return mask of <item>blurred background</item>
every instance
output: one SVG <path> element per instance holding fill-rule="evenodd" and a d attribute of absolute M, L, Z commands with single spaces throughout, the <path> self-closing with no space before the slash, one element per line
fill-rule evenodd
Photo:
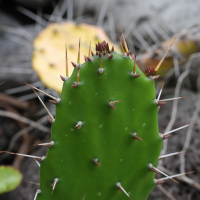
<path fill-rule="evenodd" d="M 193 122 L 198 122 L 185 129 L 175 132 L 173 136 L 164 142 L 162 154 L 183 151 L 187 151 L 182 154 L 163 159 L 159 164 L 159 169 L 171 175 L 195 170 L 194 174 L 183 176 L 179 179 L 180 184 L 170 181 L 155 188 L 148 199 L 153 200 L 179 199 L 184 200 L 200 200 L 200 122 L 199 118 L 200 104 L 200 78 L 199 74 L 200 56 L 200 11 L 200 0 L 194 0 L 190 2 L 184 0 L 164 0 L 160 1 L 156 0 L 68 0 L 0 0 L 0 83 L 6 81 L 0 87 L 0 151 L 21 152 L 19 153 L 41 156 L 46 155 L 46 149 L 33 146 L 34 144 L 47 142 L 50 138 L 50 125 L 47 120 L 47 114 L 30 87 L 24 84 L 26 82 L 58 98 L 61 88 L 60 74 L 64 75 L 65 44 L 67 44 L 71 60 L 76 62 L 79 40 L 81 36 L 82 60 L 91 40 L 93 50 L 96 41 L 101 41 L 105 39 L 115 46 L 115 50 L 120 52 L 117 42 L 117 34 L 121 35 L 119 25 L 120 24 L 132 55 L 137 49 L 137 64 L 144 71 L 147 66 L 156 66 L 166 51 L 175 35 L 177 38 L 161 67 L 159 71 L 161 76 L 156 82 L 156 90 L 158 94 L 163 82 L 165 83 L 161 99 L 183 96 L 189 96 L 188 98 L 169 102 L 159 110 L 159 127 L 161 133 L 174 129 Z M 0 200 L 32 200 L 39 183 L 39 168 L 33 159 L 5 154 L 0 154 L 0 165 L 11 165 L 22 172 L 23 178 L 19 187 L 13 191 L 0 194 Z M 49 102 L 49 98 L 40 93 L 40 96 L 53 115 L 55 114 L 55 106 Z"/>

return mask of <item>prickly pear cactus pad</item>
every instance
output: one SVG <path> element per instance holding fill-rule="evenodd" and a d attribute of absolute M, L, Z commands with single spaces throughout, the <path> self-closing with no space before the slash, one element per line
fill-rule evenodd
<path fill-rule="evenodd" d="M 152 166 L 157 167 L 158 161 L 162 146 L 162 139 L 159 135 L 158 126 L 158 105 L 155 101 L 155 85 L 154 80 L 148 77 L 136 66 L 135 62 L 130 56 L 130 51 L 119 54 L 109 47 L 105 41 L 96 45 L 96 55 L 87 58 L 86 63 L 80 64 L 80 48 L 77 64 L 73 64 L 75 68 L 70 78 L 61 77 L 64 80 L 62 92 L 60 98 L 55 101 L 56 105 L 56 117 L 51 119 L 52 125 L 52 133 L 50 146 L 46 158 L 41 162 L 40 169 L 40 189 L 36 193 L 38 200 L 49 200 L 82 199 L 86 195 L 85 200 L 93 200 L 97 199 L 108 200 L 124 200 L 129 199 L 145 200 L 151 191 L 155 186 L 155 172 L 151 171 Z"/>
<path fill-rule="evenodd" d="M 66 76 L 61 75 L 60 77 L 63 82 L 62 92 L 60 98 L 56 98 L 30 85 L 49 114 L 48 120 L 52 125 L 51 141 L 35 145 L 49 148 L 47 155 L 42 157 L 4 151 L 0 153 L 7 153 L 34 158 L 40 169 L 40 188 L 35 192 L 34 200 L 64 200 L 68 199 L 93 200 L 124 200 L 128 199 L 146 200 L 151 191 L 156 185 L 164 183 L 168 179 L 178 182 L 172 178 L 189 173 L 185 173 L 169 176 L 157 168 L 158 162 L 162 158 L 179 154 L 184 152 L 177 152 L 165 155 L 160 155 L 163 140 L 169 138 L 172 133 L 193 124 L 188 124 L 165 133 L 159 133 L 158 126 L 158 113 L 160 106 L 164 105 L 167 101 L 184 98 L 182 97 L 160 100 L 163 84 L 157 98 L 155 94 L 155 81 L 159 76 L 157 72 L 175 39 L 169 47 L 161 60 L 156 67 L 147 67 L 144 73 L 136 66 L 136 54 L 131 56 L 122 32 L 124 48 L 118 36 L 119 43 L 123 54 L 119 54 L 114 51 L 114 47 L 110 48 L 108 43 L 104 42 L 96 44 L 96 51 L 94 54 L 89 46 L 88 56 L 85 56 L 85 62 L 81 64 L 80 39 L 79 41 L 78 56 L 77 63 L 72 62 L 74 70 L 70 78 L 68 75 L 68 54 L 66 50 Z M 50 102 L 56 105 L 56 114 L 55 118 L 49 111 L 35 90 L 40 91 L 52 98 Z M 165 176 L 164 178 L 156 179 L 154 173 L 159 173 Z"/>
<path fill-rule="evenodd" d="M 46 86 L 55 90 L 60 93 L 62 89 L 62 82 L 59 77 L 59 76 L 65 72 L 65 42 L 68 46 L 68 56 L 70 62 L 76 60 L 78 44 L 76 43 L 80 37 L 82 42 L 81 49 L 82 54 L 88 56 L 88 48 L 90 41 L 91 43 L 92 49 L 90 50 L 95 51 L 94 47 L 96 43 L 105 40 L 112 46 L 114 45 L 108 37 L 102 28 L 86 24 L 77 24 L 70 22 L 65 23 L 57 23 L 51 24 L 44 29 L 35 39 L 33 45 L 34 49 L 33 53 L 32 64 L 33 69 L 36 71 L 41 80 Z M 73 70 L 73 67 L 69 66 L 69 74 L 70 76 Z M 85 62 L 83 55 L 81 58 L 81 63 Z M 115 50 L 117 47 L 115 44 Z"/>

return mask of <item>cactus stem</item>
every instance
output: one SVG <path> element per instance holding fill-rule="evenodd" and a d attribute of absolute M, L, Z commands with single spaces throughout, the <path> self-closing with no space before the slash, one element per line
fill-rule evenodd
<path fill-rule="evenodd" d="M 185 151 L 180 151 L 182 152 L 177 152 L 169 154 L 164 155 L 160 155 L 159 157 L 159 161 L 160 160 L 163 158 L 171 156 L 176 155 L 187 152 Z"/>
<path fill-rule="evenodd" d="M 37 198 L 37 195 L 42 192 L 41 191 L 40 189 L 37 189 L 35 195 L 34 200 L 38 199 Z"/>
<path fill-rule="evenodd" d="M 58 177 L 57 179 L 56 177 L 51 185 L 53 187 L 52 190 L 51 194 L 52 194 L 58 181 Z"/>
<path fill-rule="evenodd" d="M 43 102 L 41 98 L 39 96 L 34 89 L 33 90 L 42 104 L 46 110 L 53 122 L 54 121 L 55 121 L 54 117 L 53 116 L 50 112 L 46 106 Z"/>
<path fill-rule="evenodd" d="M 121 100 L 119 101 L 112 101 L 109 103 L 111 108 L 113 109 L 117 108 L 115 106 L 115 103 L 122 102 L 125 100 Z"/>
<path fill-rule="evenodd" d="M 164 83 L 163 83 L 158 96 L 157 101 L 159 101 L 163 88 L 164 87 Z"/>
<path fill-rule="evenodd" d="M 47 93 L 29 84 L 25 83 L 27 85 L 33 88 L 34 89 L 35 89 L 40 92 L 41 92 L 46 95 L 58 102 L 62 99 L 54 97 L 51 95 L 50 95 Z"/>
<path fill-rule="evenodd" d="M 80 129 L 81 129 L 81 127 L 83 123 L 80 121 L 76 124 L 75 128 Z"/>
<path fill-rule="evenodd" d="M 158 100 L 157 102 L 161 102 L 174 100 L 186 98 L 188 97 L 175 97 L 177 98 L 166 99 L 162 100 Z"/>
<path fill-rule="evenodd" d="M 133 138 L 138 140 L 143 141 L 139 136 L 138 137 L 136 132 L 134 132 L 133 134 L 132 132 Z"/>
<path fill-rule="evenodd" d="M 156 168 L 150 163 L 149 165 L 150 169 L 156 170 L 158 172 L 162 174 L 168 178 L 172 180 L 177 183 L 179 183 L 175 180 L 170 176 L 169 176 L 160 170 Z"/>
<path fill-rule="evenodd" d="M 196 123 L 195 121 L 194 123 L 188 124 L 178 128 L 170 131 L 163 134 L 162 135 L 164 136 L 179 130 L 187 127 Z"/>
<path fill-rule="evenodd" d="M 117 33 L 117 37 L 122 51 L 124 57 L 125 55 L 126 57 L 126 54 L 123 47 L 119 37 Z"/>
<path fill-rule="evenodd" d="M 165 181 L 154 179 L 154 181 L 156 185 L 161 185 L 159 184 L 165 183 Z"/>
<path fill-rule="evenodd" d="M 46 157 L 44 156 L 40 157 L 31 155 L 24 154 L 16 153 L 5 151 L 0 151 L 0 153 L 6 153 L 16 155 L 27 157 L 34 158 L 40 162 L 44 160 Z"/>
<path fill-rule="evenodd" d="M 101 64 L 99 69 L 99 73 L 102 74 L 103 72 L 103 66 L 102 68 L 103 64 L 103 58 L 101 58 Z"/>
<path fill-rule="evenodd" d="M 130 199 L 131 199 L 129 195 L 121 185 L 120 181 L 119 183 L 118 181 L 117 184 L 116 184 L 119 190 L 126 194 Z"/>
<path fill-rule="evenodd" d="M 196 171 L 190 171 L 192 172 L 183 173 L 170 176 L 156 180 L 158 181 L 162 181 L 176 177 L 188 174 L 193 173 Z"/>
<path fill-rule="evenodd" d="M 35 144 L 34 146 L 40 146 L 49 148 L 53 146 L 55 143 L 56 142 L 52 141 L 48 143 Z"/>
<path fill-rule="evenodd" d="M 66 47 L 66 64 L 65 62 L 66 66 L 66 78 L 68 78 L 68 62 L 67 49 L 67 44 Z"/>
<path fill-rule="evenodd" d="M 125 40 L 125 36 L 124 38 L 123 32 L 120 25 L 119 25 L 122 36 L 124 45 L 126 52 L 127 54 L 129 52 L 126 41 Z M 130 53 L 129 54 L 130 56 Z"/>
<path fill-rule="evenodd" d="M 98 160 L 98 158 L 95 158 L 94 160 L 94 164 L 98 166 L 101 166 Z"/>
<path fill-rule="evenodd" d="M 166 56 L 174 42 L 177 37 L 177 35 L 173 40 L 169 47 L 168 48 L 166 52 L 156 67 L 155 70 L 157 72 L 161 65 Z"/>
<path fill-rule="evenodd" d="M 37 159 L 34 158 L 35 161 L 38 166 L 40 167 L 40 164 Z"/>
<path fill-rule="evenodd" d="M 89 46 L 89 51 L 88 56 L 90 59 L 91 55 L 91 40 Z"/>

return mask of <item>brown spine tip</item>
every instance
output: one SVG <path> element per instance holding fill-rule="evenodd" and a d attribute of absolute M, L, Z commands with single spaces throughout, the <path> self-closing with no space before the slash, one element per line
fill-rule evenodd
<path fill-rule="evenodd" d="M 65 76 L 64 78 L 61 74 L 60 77 L 63 82 L 64 80 L 65 82 Z"/>
<path fill-rule="evenodd" d="M 159 102 L 158 100 L 157 105 L 160 106 L 167 104 L 167 102 Z"/>
<path fill-rule="evenodd" d="M 131 52 L 131 50 L 130 50 L 127 52 L 127 56 L 129 56 Z"/>
<path fill-rule="evenodd" d="M 98 166 L 101 166 L 97 158 L 94 159 L 94 164 Z"/>
<path fill-rule="evenodd" d="M 48 116 L 47 115 L 47 119 L 50 124 L 54 123 L 53 122 L 53 120 Z"/>
<path fill-rule="evenodd" d="M 159 185 L 165 183 L 165 181 L 163 180 L 159 180 L 161 181 L 157 180 L 156 183 L 156 185 Z"/>
<path fill-rule="evenodd" d="M 76 64 L 73 62 L 71 62 L 74 68 L 75 66 L 76 68 Z"/>
<path fill-rule="evenodd" d="M 79 130 L 80 128 L 81 130 L 82 123 L 80 120 L 75 127 L 76 128 Z"/>
<path fill-rule="evenodd" d="M 168 135 L 163 135 L 163 140 L 167 139 L 173 135 L 170 134 L 166 134 Z"/>
<path fill-rule="evenodd" d="M 116 104 L 114 102 L 110 102 L 110 106 L 113 110 L 114 109 L 116 108 L 114 104 Z"/>
<path fill-rule="evenodd" d="M 101 56 L 102 58 L 102 54 L 101 53 L 98 54 L 100 58 Z"/>
<path fill-rule="evenodd" d="M 50 100 L 48 101 L 55 105 L 57 105 L 58 102 L 54 100 Z"/>
<path fill-rule="evenodd" d="M 71 85 L 71 87 L 77 88 L 79 84 L 75 83 L 76 84 Z"/>
<path fill-rule="evenodd" d="M 87 61 L 87 58 L 84 54 L 84 60 Z"/>
<path fill-rule="evenodd" d="M 112 59 L 113 57 L 113 55 L 111 55 L 110 54 L 109 59 Z"/>
<path fill-rule="evenodd" d="M 155 169 L 151 163 L 150 162 L 149 167 L 151 171 L 156 173 L 159 174 L 159 172 Z"/>
<path fill-rule="evenodd" d="M 91 50 L 91 55 L 94 56 L 94 54 Z"/>
<path fill-rule="evenodd" d="M 136 78 L 140 77 L 142 75 L 140 74 L 136 74 L 135 77 Z"/>
<path fill-rule="evenodd" d="M 139 140 L 143 142 L 143 140 L 138 136 L 136 132 L 135 132 L 133 133 L 132 134 L 134 139 L 135 139 Z"/>
<path fill-rule="evenodd" d="M 122 102 L 125 100 L 121 100 L 119 101 L 112 101 L 109 103 L 111 108 L 113 109 L 117 108 L 115 106 L 115 103 Z"/>
<path fill-rule="evenodd" d="M 88 56 L 87 59 L 88 61 L 92 61 L 91 60 Z"/>
<path fill-rule="evenodd" d="M 114 51 L 114 47 L 113 45 L 111 50 Z"/>

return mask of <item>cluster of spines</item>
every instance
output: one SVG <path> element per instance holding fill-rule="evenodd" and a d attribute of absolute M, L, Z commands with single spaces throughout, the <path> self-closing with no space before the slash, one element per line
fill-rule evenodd
<path fill-rule="evenodd" d="M 122 30 L 121 30 L 125 51 L 122 44 L 118 35 L 117 34 L 123 57 L 129 56 L 130 58 L 134 60 L 133 69 L 131 75 L 137 78 L 141 75 L 136 73 L 136 51 L 134 55 L 130 56 L 130 51 L 127 46 Z M 96 45 L 96 53 L 99 57 L 106 56 L 106 54 L 111 60 L 114 56 L 109 54 L 114 51 L 114 47 L 109 51 L 109 45 L 105 41 Z M 48 100 L 52 103 L 56 105 L 62 99 L 56 98 L 46 93 L 31 85 L 27 84 L 27 85 L 31 86 L 40 101 L 49 114 L 48 121 L 52 124 L 55 120 L 53 116 L 43 102 L 35 90 L 37 90 L 52 98 L 52 100 Z M 191 172 L 169 176 L 163 172 L 156 168 L 149 162 L 149 167 L 150 171 L 157 173 L 163 174 L 166 178 L 157 179 L 153 179 L 156 185 L 164 183 L 168 179 L 174 180 L 176 182 L 173 178 L 179 176 L 191 173 Z M 172 43 L 167 50 L 165 54 L 157 66 L 158 67 L 147 67 L 144 73 L 151 79 L 156 79 L 160 76 L 156 74 L 164 59 L 166 55 L 173 43 L 175 38 Z M 75 83 L 71 86 L 75 88 L 79 86 L 80 66 L 81 68 L 80 57 L 80 39 L 79 41 L 79 48 L 78 53 L 77 64 L 72 62 L 73 66 L 78 68 L 77 77 Z M 40 168 L 40 163 L 47 157 L 43 156 L 41 157 L 23 154 L 9 152 L 5 151 L 1 151 L 0 153 L 6 153 L 13 154 L 21 156 L 30 157 L 34 159 Z M 162 100 L 160 98 L 164 84 L 163 84 L 159 93 L 158 98 L 153 101 L 158 105 L 159 109 L 160 106 L 166 104 L 166 101 L 184 98 L 186 97 L 180 97 Z M 195 123 L 188 124 L 179 128 L 175 129 L 163 134 L 159 132 L 159 135 L 163 140 L 169 138 L 173 132 L 187 127 Z M 66 77 L 61 76 L 62 81 L 67 81 L 69 77 L 68 74 L 68 67 L 67 50 L 66 46 Z M 84 56 L 86 61 L 92 61 L 94 54 L 91 50 L 91 44 L 90 42 L 88 57 Z M 52 147 L 56 142 L 52 141 L 48 143 L 37 144 L 34 146 L 40 146 L 48 148 Z M 129 195 L 126 191 L 122 186 L 120 182 L 117 182 L 116 185 L 118 189 L 124 193 L 131 199 Z M 175 155 L 186 152 L 176 152 L 171 154 L 163 155 L 159 155 L 159 160 L 166 157 Z M 118 101 L 110 101 L 109 104 L 111 109 L 115 109 L 115 103 L 123 102 L 123 99 Z M 52 189 L 52 194 L 59 180 L 58 178 L 54 178 L 54 180 L 51 185 Z M 139 137 L 136 132 L 132 133 L 133 138 L 142 141 L 142 138 Z M 103 60 L 101 57 L 101 65 L 100 63 L 99 74 L 103 73 Z M 98 158 L 94 158 L 93 161 L 94 164 L 100 167 L 101 165 L 99 162 Z M 82 121 L 78 121 L 75 128 L 80 129 L 82 125 Z M 34 200 L 36 200 L 38 194 L 42 192 L 39 188 L 35 194 Z M 83 199 L 85 199 L 86 193 Z"/>

